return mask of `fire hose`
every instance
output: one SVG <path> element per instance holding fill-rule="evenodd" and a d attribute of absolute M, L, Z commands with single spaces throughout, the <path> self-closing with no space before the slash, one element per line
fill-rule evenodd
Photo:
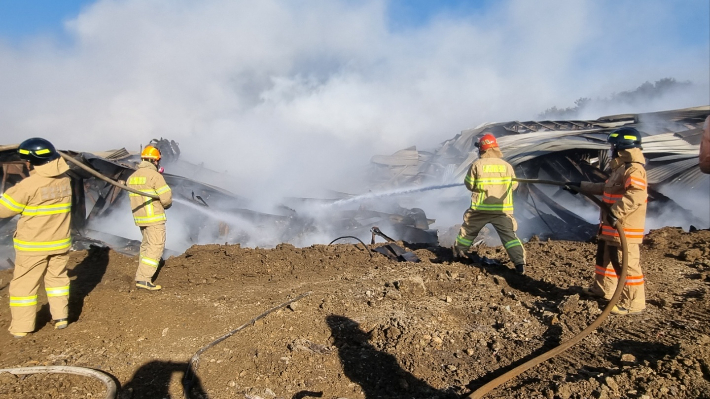
<path fill-rule="evenodd" d="M 146 193 L 132 188 L 111 179 L 98 172 L 79 161 L 68 155 L 62 152 L 57 151 L 61 157 L 79 167 L 85 171 L 102 180 L 124 190 L 147 197 L 149 197 L 156 200 L 160 199 L 158 195 Z"/>
<path fill-rule="evenodd" d="M 627 274 L 628 264 L 628 250 L 627 241 L 622 227 L 620 223 L 616 223 L 615 227 L 619 235 L 622 252 L 622 266 L 615 292 L 607 305 L 602 312 L 589 326 L 569 340 L 546 352 L 514 368 L 485 384 L 467 396 L 466 399 L 479 399 L 499 386 L 511 380 L 526 371 L 563 352 L 579 342 L 594 330 L 601 325 L 604 320 L 608 317 L 613 307 L 617 302 L 620 297 L 623 290 Z M 565 186 L 565 182 L 552 181 L 548 180 L 522 179 L 515 178 L 514 180 L 521 183 L 532 183 L 552 185 Z M 602 209 L 608 213 L 610 212 L 609 206 L 593 195 L 582 193 Z M 573 186 L 567 186 L 571 189 L 579 192 L 578 188 Z"/>
<path fill-rule="evenodd" d="M 152 194 L 147 193 L 137 190 L 115 181 L 107 177 L 93 169 L 88 167 L 83 163 L 64 153 L 60 151 L 57 151 L 62 158 L 77 166 L 97 178 L 113 185 L 124 190 L 147 197 L 154 199 L 159 200 L 159 196 Z M 13 145 L 0 146 L 0 150 L 13 150 L 19 147 L 18 143 Z"/>
<path fill-rule="evenodd" d="M 197 351 L 192 357 L 188 363 L 182 382 L 183 388 L 183 392 L 185 399 L 190 399 L 190 393 L 193 386 L 197 368 L 199 364 L 199 356 L 208 349 L 221 342 L 238 332 L 251 325 L 253 325 L 259 320 L 265 317 L 275 311 L 283 308 L 313 293 L 310 291 L 302 294 L 290 300 L 275 306 L 244 324 L 237 328 L 223 335 Z"/>
<path fill-rule="evenodd" d="M 115 399 L 117 392 L 117 386 L 113 379 L 108 375 L 100 371 L 84 367 L 68 366 L 38 366 L 34 367 L 24 367 L 18 368 L 0 369 L 0 374 L 7 372 L 14 375 L 20 375 L 44 373 L 49 374 L 61 373 L 64 374 L 71 374 L 94 378 L 99 380 L 105 385 L 106 389 L 105 399 Z"/>

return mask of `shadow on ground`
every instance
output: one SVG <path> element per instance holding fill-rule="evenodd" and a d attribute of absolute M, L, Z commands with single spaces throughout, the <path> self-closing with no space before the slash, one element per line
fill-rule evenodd
<path fill-rule="evenodd" d="M 361 329 L 358 323 L 344 316 L 330 315 L 326 319 L 336 346 L 345 375 L 353 382 L 359 384 L 366 399 L 448 399 L 459 398 L 455 394 L 435 389 L 422 380 L 401 368 L 396 358 L 390 354 L 377 350 L 373 345 L 369 343 L 370 335 Z"/>

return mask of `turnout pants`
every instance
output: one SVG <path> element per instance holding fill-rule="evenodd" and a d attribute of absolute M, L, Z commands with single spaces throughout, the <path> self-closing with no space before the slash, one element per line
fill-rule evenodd
<path fill-rule="evenodd" d="M 143 226 L 140 227 L 142 235 L 142 242 L 140 248 L 139 263 L 135 278 L 136 281 L 143 281 L 152 282 L 158 267 L 165 247 L 166 233 L 165 224 L 155 224 L 157 225 Z"/>
<path fill-rule="evenodd" d="M 9 289 L 12 320 L 9 331 L 14 333 L 25 332 L 33 332 L 35 328 L 38 292 L 40 281 L 44 275 L 44 284 L 52 317 L 54 320 L 68 318 L 68 304 L 70 280 L 67 274 L 66 266 L 69 259 L 69 254 L 41 255 L 32 254 L 16 251 L 15 268 Z"/>
<path fill-rule="evenodd" d="M 593 292 L 607 299 L 611 299 L 618 283 L 618 277 L 621 272 L 622 251 L 620 247 L 600 239 L 597 250 L 594 282 L 591 288 Z M 627 276 L 621 296 L 617 305 L 632 311 L 637 311 L 645 309 L 645 293 L 644 278 L 640 263 L 640 248 L 639 244 L 628 244 L 628 250 L 629 254 Z"/>
<path fill-rule="evenodd" d="M 460 249 L 464 251 L 468 250 L 481 229 L 488 223 L 492 224 L 499 236 L 512 262 L 516 265 L 525 264 L 525 252 L 522 243 L 518 238 L 515 233 L 517 229 L 517 223 L 513 216 L 509 214 L 499 213 L 487 213 L 475 211 L 469 208 L 464 214 L 463 218 L 463 222 L 456 240 L 456 246 Z"/>

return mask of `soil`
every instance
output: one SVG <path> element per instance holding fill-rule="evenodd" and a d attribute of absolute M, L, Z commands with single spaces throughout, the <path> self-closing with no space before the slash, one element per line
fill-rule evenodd
<path fill-rule="evenodd" d="M 69 265 L 72 280 L 69 328 L 54 331 L 42 289 L 37 331 L 21 340 L 0 333 L 0 368 L 54 365 L 78 366 L 100 370 L 112 376 L 119 384 L 119 398 L 184 398 L 182 381 L 189 361 L 198 351 L 229 332 L 234 333 L 203 351 L 192 375 L 189 398 L 299 399 L 304 398 L 454 398 L 466 395 L 506 371 L 566 341 L 589 325 L 606 305 L 603 300 L 585 296 L 580 289 L 591 281 L 594 265 L 595 243 L 532 240 L 524 245 L 530 265 L 525 276 L 516 275 L 502 247 L 479 248 L 479 254 L 501 262 L 500 266 L 453 260 L 450 248 L 397 244 L 415 253 L 421 262 L 397 262 L 358 243 L 342 240 L 335 244 L 298 248 L 285 244 L 269 249 L 222 245 L 194 246 L 179 256 L 167 259 L 156 280 L 164 289 L 156 293 L 136 289 L 132 282 L 138 260 L 101 247 L 72 253 Z M 687 232 L 674 227 L 651 231 L 641 249 L 646 282 L 648 310 L 642 315 L 612 316 L 576 346 L 495 389 L 488 398 L 710 398 L 710 230 Z M 105 398 L 104 385 L 87 377 L 53 374 L 18 376 L 0 373 L 0 398 Z M 0 301 L 6 305 L 12 270 L 0 271 Z M 9 327 L 9 307 L 0 307 L 0 328 Z M 264 313 L 304 293 L 311 293 L 288 306 Z"/>

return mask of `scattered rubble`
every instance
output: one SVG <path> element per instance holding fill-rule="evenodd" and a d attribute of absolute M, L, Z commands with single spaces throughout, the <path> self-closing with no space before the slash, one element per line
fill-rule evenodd
<path fill-rule="evenodd" d="M 600 182 L 605 180 L 608 161 L 606 137 L 610 131 L 621 126 L 633 126 L 643 133 L 643 151 L 647 161 L 649 192 L 648 219 L 652 220 L 661 215 L 667 217 L 658 225 L 649 224 L 651 228 L 666 226 L 669 220 L 675 220 L 677 225 L 708 225 L 707 215 L 702 219 L 694 212 L 684 207 L 684 200 L 691 196 L 707 195 L 707 176 L 702 174 L 698 167 L 698 156 L 703 122 L 710 113 L 710 106 L 640 114 L 626 114 L 602 117 L 595 120 L 539 121 L 489 123 L 463 131 L 455 137 L 442 143 L 436 151 L 417 151 L 416 147 L 409 147 L 390 156 L 372 156 L 373 170 L 371 174 L 372 184 L 383 189 L 395 187 L 443 185 L 462 182 L 470 164 L 478 157 L 474 145 L 482 132 L 493 132 L 506 160 L 513 165 L 518 178 L 564 181 L 585 181 Z M 573 196 L 560 188 L 522 184 L 515 193 L 516 218 L 520 227 L 518 235 L 526 240 L 532 237 L 587 241 L 596 233 L 597 222 L 584 217 L 584 212 L 596 215 L 596 207 L 583 196 Z M 455 202 L 466 190 L 449 190 L 440 192 L 439 202 L 447 205 Z"/>
<path fill-rule="evenodd" d="M 420 263 L 394 261 L 378 253 L 364 251 L 361 244 L 312 245 L 301 249 L 289 244 L 267 249 L 215 244 L 190 247 L 185 253 L 167 260 L 157 279 L 165 290 L 156 293 L 137 291 L 131 283 L 137 260 L 106 248 L 95 247 L 71 253 L 72 290 L 69 328 L 56 333 L 48 323 L 51 317 L 46 306 L 39 312 L 39 331 L 20 341 L 0 333 L 0 368 L 36 365 L 74 365 L 99 369 L 117 377 L 121 399 L 183 397 L 181 379 L 195 351 L 273 307 L 308 291 L 311 295 L 258 321 L 202 353 L 191 398 L 294 398 L 405 399 L 457 398 L 468 393 L 513 366 L 559 344 L 585 328 L 598 316 L 605 302 L 582 295 L 581 289 L 593 276 L 594 243 L 547 240 L 524 244 L 531 263 L 527 276 L 517 276 L 504 251 L 489 247 L 480 248 L 481 255 L 499 260 L 501 265 L 482 265 L 453 261 L 450 249 L 434 245 L 401 243 L 419 257 Z M 648 309 L 643 316 L 612 316 L 579 344 L 495 390 L 486 398 L 651 398 L 710 399 L 710 253 L 689 262 L 678 255 L 686 248 L 704 249 L 710 247 L 710 231 L 666 228 L 650 232 L 641 254 L 647 279 Z M 67 393 L 65 398 L 99 397 L 100 387 L 81 380 L 58 381 L 0 376 L 0 399 L 41 398 L 49 389 Z M 0 326 L 9 326 L 9 312 L 0 310 Z M 0 301 L 7 301 L 7 286 L 0 285 Z M 12 271 L 0 271 L 0 279 L 8 282 Z M 367 244 L 370 250 L 385 243 Z"/>

